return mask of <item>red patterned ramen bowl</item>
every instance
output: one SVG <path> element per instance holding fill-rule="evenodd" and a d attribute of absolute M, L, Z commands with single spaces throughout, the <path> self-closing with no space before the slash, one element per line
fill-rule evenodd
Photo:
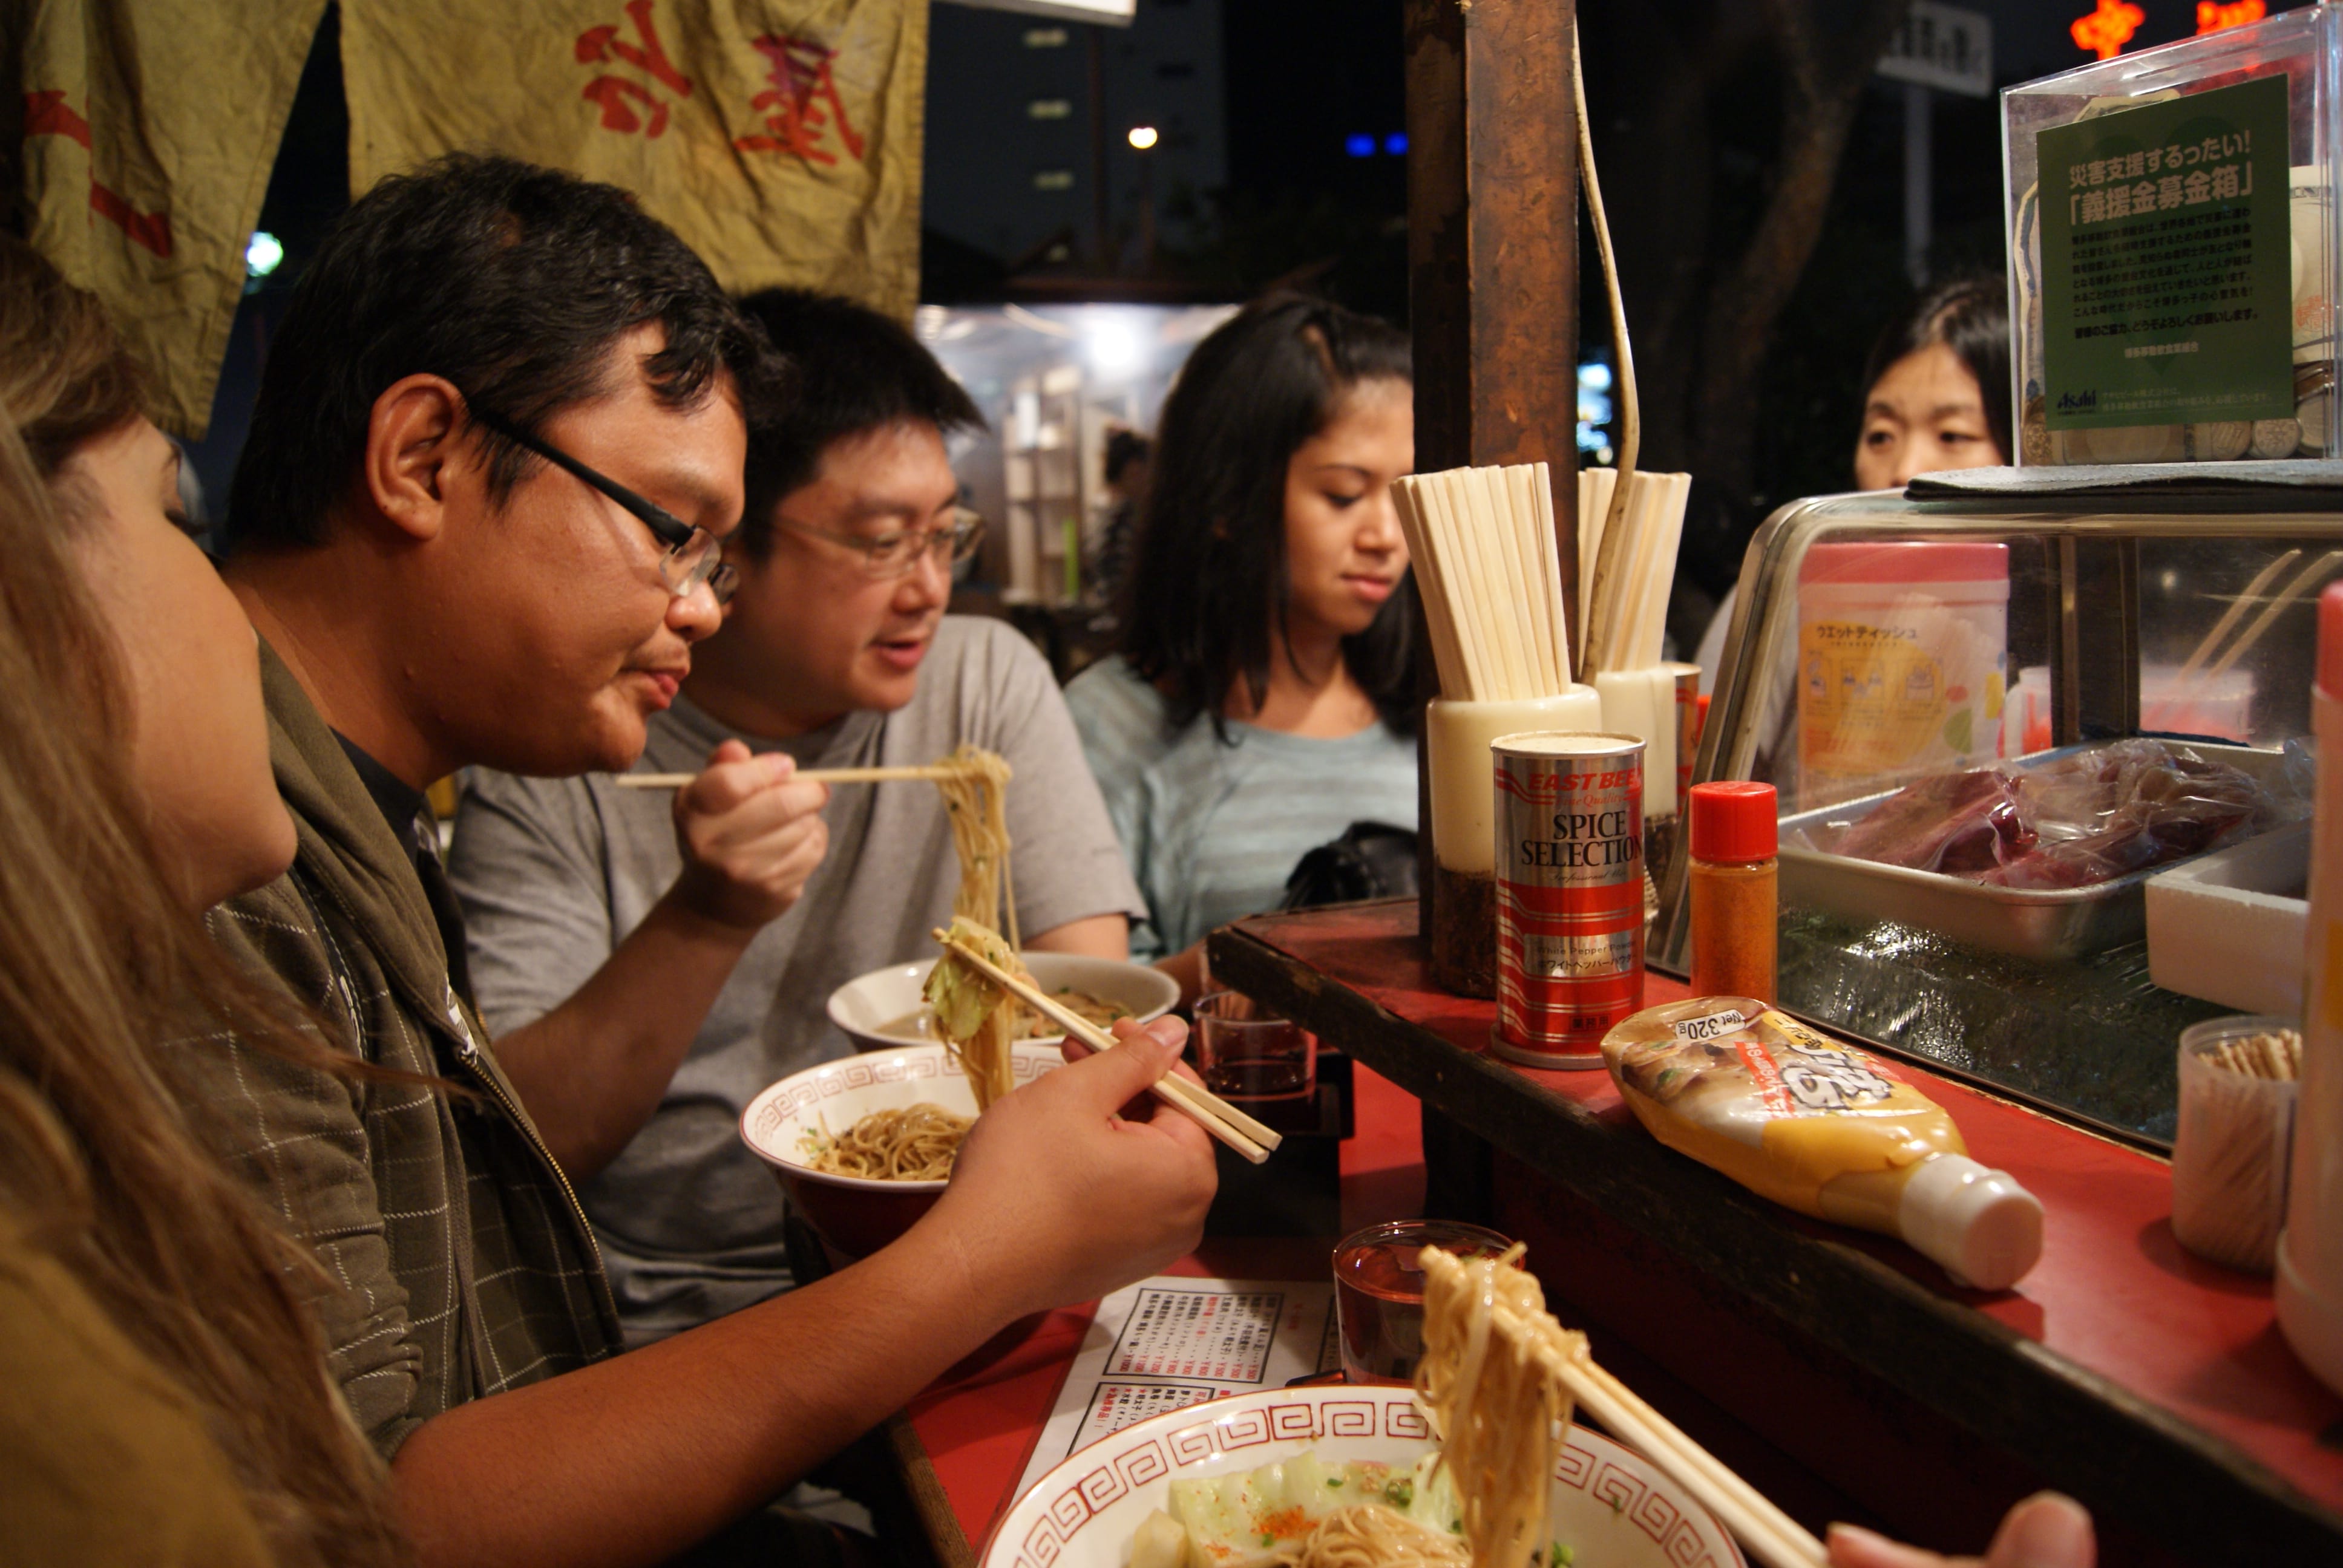
<path fill-rule="evenodd" d="M 810 1161 L 826 1134 L 844 1133 L 866 1114 L 929 1101 L 963 1116 L 977 1113 L 973 1093 L 958 1064 L 942 1045 L 908 1046 L 859 1055 L 809 1069 L 770 1086 L 752 1101 L 741 1117 L 741 1136 L 750 1150 L 772 1167 L 790 1202 L 840 1259 L 866 1258 L 899 1238 L 932 1206 L 947 1182 L 885 1181 L 831 1174 L 813 1169 Z M 1020 1085 L 1064 1063 L 1059 1045 L 1012 1046 L 1012 1072 Z"/>
<path fill-rule="evenodd" d="M 1164 1507 L 1172 1480 L 1255 1469 L 1312 1450 L 1326 1462 L 1365 1461 L 1407 1467 L 1435 1446 L 1425 1421 L 1404 1388 L 1331 1385 L 1246 1393 L 1153 1416 L 1076 1450 L 1012 1505 L 987 1540 L 980 1568 L 1121 1568 L 1129 1562 L 1131 1537 L 1151 1511 Z M 1747 1568 L 1739 1549 L 1711 1514 L 1637 1453 L 1604 1436 L 1574 1425 L 1559 1460 L 1550 1494 L 1548 1533 L 1572 1550 L 1572 1568 Z"/>

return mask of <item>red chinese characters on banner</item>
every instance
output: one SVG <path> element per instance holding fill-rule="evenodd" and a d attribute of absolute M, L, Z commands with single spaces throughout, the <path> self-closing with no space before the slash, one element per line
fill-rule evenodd
<path fill-rule="evenodd" d="M 834 133 L 837 145 L 858 164 L 863 160 L 865 139 L 854 130 L 835 83 L 831 65 L 836 51 L 807 40 L 767 35 L 752 40 L 753 46 L 768 57 L 770 88 L 751 99 L 751 107 L 766 112 L 767 133 L 738 137 L 734 146 L 743 151 L 787 153 L 830 167 L 838 164 L 838 155 L 821 144 L 826 132 Z"/>
<path fill-rule="evenodd" d="M 2077 45 L 2103 60 L 2116 57 L 2146 18 L 2142 8 L 2127 0 L 2097 0 L 2096 11 L 2072 22 L 2069 32 Z"/>
<path fill-rule="evenodd" d="M 173 248 L 168 213 L 139 214 L 127 197 L 102 185 L 93 173 L 90 186 L 90 209 L 122 229 L 130 240 L 165 259 L 171 256 Z M 75 142 L 87 152 L 92 148 L 92 132 L 87 121 L 66 105 L 64 90 L 35 90 L 25 95 L 23 136 L 60 135 Z"/>
<path fill-rule="evenodd" d="M 2231 3 L 2219 3 L 2216 0 L 2199 0 L 2197 5 L 2197 35 L 2202 35 L 2218 31 L 2263 20 L 2267 14 L 2265 0 L 2235 0 Z"/>
<path fill-rule="evenodd" d="M 652 15 L 656 0 L 628 0 L 623 8 L 633 27 L 637 41 L 628 42 L 616 24 L 588 28 L 575 40 L 575 58 L 583 65 L 617 64 L 634 67 L 679 97 L 689 97 L 694 84 L 676 67 L 660 40 Z M 670 107 L 649 85 L 623 75 L 606 74 L 592 78 L 580 95 L 598 107 L 600 128 L 626 135 L 641 130 L 647 138 L 658 138 L 667 127 Z M 648 118 L 638 115 L 632 105 L 640 104 L 648 112 Z"/>

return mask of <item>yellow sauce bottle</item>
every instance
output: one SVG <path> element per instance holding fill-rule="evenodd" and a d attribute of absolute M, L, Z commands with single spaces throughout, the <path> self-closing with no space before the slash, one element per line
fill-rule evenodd
<path fill-rule="evenodd" d="M 1716 996 L 1644 1010 L 1611 1030 L 1601 1046 L 1607 1068 L 1632 1111 L 1660 1141 L 1722 1171 L 1761 1195 L 1812 1216 L 1899 1237 L 1945 1268 L 1957 1282 L 1988 1290 L 2006 1290 L 2030 1270 L 2041 1251 L 2042 1205 L 2010 1176 L 1971 1160 L 1951 1118 L 1883 1061 L 1810 1029 L 1751 996 Z"/>

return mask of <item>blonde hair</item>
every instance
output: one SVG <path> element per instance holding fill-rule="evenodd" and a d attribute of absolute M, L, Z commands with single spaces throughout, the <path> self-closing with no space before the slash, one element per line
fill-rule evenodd
<path fill-rule="evenodd" d="M 313 1253 L 288 1236 L 205 1142 L 205 1111 L 178 1090 L 171 1059 L 226 1030 L 288 1057 L 326 1065 L 340 1060 L 307 1034 L 296 1009 L 231 970 L 169 890 L 117 759 L 127 729 L 118 655 L 61 538 L 55 484 L 76 446 L 138 417 L 144 381 L 96 304 L 19 241 L 0 245 L 0 1201 L 26 1239 L 59 1261 L 132 1342 L 180 1386 L 226 1456 L 280 1563 L 394 1564 L 408 1555 L 390 1523 L 383 1465 L 342 1404 L 309 1304 L 333 1288 Z"/>

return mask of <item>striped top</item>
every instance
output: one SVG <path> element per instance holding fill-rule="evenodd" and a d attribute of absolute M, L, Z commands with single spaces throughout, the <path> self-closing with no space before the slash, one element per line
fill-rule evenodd
<path fill-rule="evenodd" d="M 1101 661 L 1073 680 L 1065 692 L 1083 749 L 1151 918 L 1132 930 L 1132 958 L 1147 960 L 1180 952 L 1222 924 L 1277 907 L 1293 867 L 1308 850 L 1339 838 L 1353 821 L 1377 821 L 1413 830 L 1417 807 L 1416 746 L 1380 722 L 1340 739 L 1303 737 L 1230 721 L 1224 744 L 1205 715 L 1176 732 L 1167 729 L 1165 699 L 1121 658 Z"/>

